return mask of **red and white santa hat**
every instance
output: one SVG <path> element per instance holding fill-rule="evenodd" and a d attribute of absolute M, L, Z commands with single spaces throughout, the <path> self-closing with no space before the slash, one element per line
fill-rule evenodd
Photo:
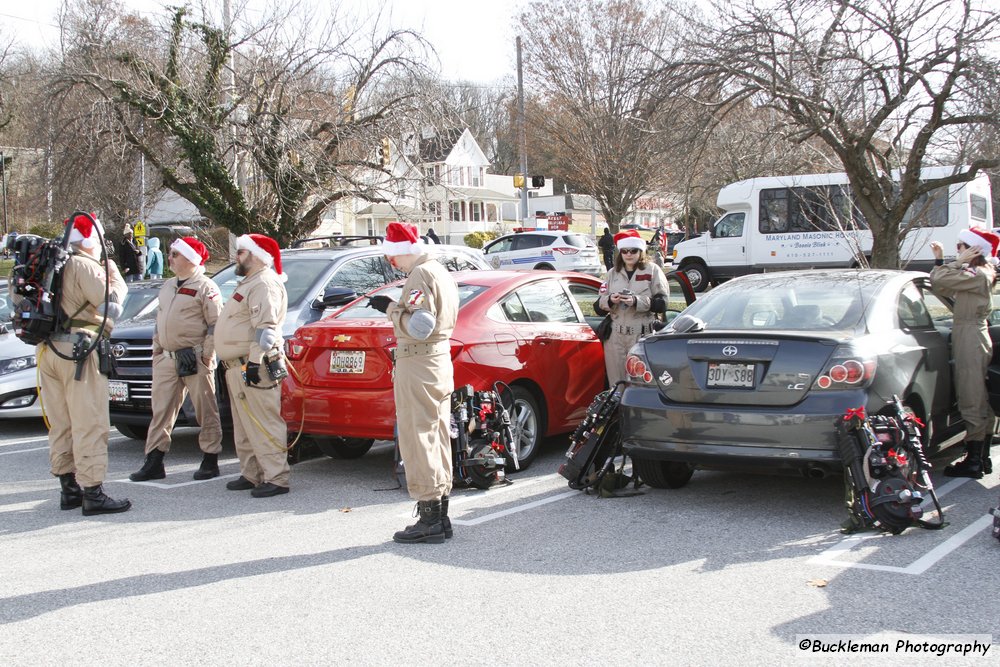
<path fill-rule="evenodd" d="M 997 255 L 1000 244 L 1000 236 L 993 232 L 978 228 L 970 227 L 970 228 L 959 231 L 958 240 L 970 247 L 978 247 L 982 250 L 982 255 L 992 265 L 997 266 L 1000 262 Z"/>
<path fill-rule="evenodd" d="M 617 248 L 620 250 L 624 248 L 633 248 L 641 250 L 645 250 L 647 246 L 645 241 L 641 237 L 638 231 L 634 229 L 621 231 L 614 235 L 614 240 Z"/>
<path fill-rule="evenodd" d="M 83 248 L 92 249 L 98 247 L 100 243 L 100 235 L 103 235 L 104 229 L 95 214 L 91 213 L 89 216 L 84 214 L 77 214 L 72 220 L 72 227 L 69 239 L 69 243 L 79 243 Z"/>
<path fill-rule="evenodd" d="M 273 269 L 283 281 L 287 281 L 287 275 L 283 273 L 281 265 L 281 258 L 279 246 L 275 240 L 263 234 L 246 234 L 237 238 L 237 249 L 246 250 L 259 259 L 267 266 Z"/>
<path fill-rule="evenodd" d="M 385 239 L 381 244 L 384 255 L 393 256 L 411 254 L 421 254 L 423 246 L 417 226 L 411 223 L 391 222 L 387 226 Z"/>
<path fill-rule="evenodd" d="M 204 244 L 194 237 L 184 237 L 174 240 L 170 247 L 171 250 L 178 253 L 196 266 L 203 266 L 209 257 L 209 253 Z"/>

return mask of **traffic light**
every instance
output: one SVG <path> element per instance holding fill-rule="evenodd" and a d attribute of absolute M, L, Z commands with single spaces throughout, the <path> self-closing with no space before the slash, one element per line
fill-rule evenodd
<path fill-rule="evenodd" d="M 525 184 L 525 178 L 523 174 L 517 173 L 513 177 L 513 184 L 515 188 L 523 188 Z"/>
<path fill-rule="evenodd" d="M 390 140 L 387 138 L 383 138 L 381 145 L 381 164 L 383 167 L 388 168 L 390 164 L 391 157 L 390 146 Z"/>
<path fill-rule="evenodd" d="M 545 177 L 541 175 L 536 175 L 531 177 L 531 186 L 534 188 L 540 188 L 544 187 L 545 183 Z"/>

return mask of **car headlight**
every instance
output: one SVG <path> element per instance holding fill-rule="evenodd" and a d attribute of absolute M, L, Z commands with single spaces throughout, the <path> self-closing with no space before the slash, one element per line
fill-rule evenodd
<path fill-rule="evenodd" d="M 0 360 L 0 376 L 31 368 L 35 367 L 37 364 L 35 355 L 18 357 Z"/>

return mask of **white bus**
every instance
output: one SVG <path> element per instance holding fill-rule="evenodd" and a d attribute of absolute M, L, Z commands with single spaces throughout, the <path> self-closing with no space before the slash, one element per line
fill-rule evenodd
<path fill-rule="evenodd" d="M 870 256 L 872 239 L 866 223 L 852 202 L 846 173 L 751 178 L 725 186 L 718 195 L 717 204 L 725 213 L 704 234 L 675 245 L 673 255 L 674 267 L 685 271 L 696 291 L 704 291 L 709 284 L 745 274 L 774 270 L 826 267 L 850 267 L 858 265 L 860 255 Z M 991 190 L 988 177 L 984 173 L 972 181 L 938 189 L 916 201 L 902 224 L 912 226 L 900 250 L 901 263 L 909 269 L 929 270 L 934 261 L 928 243 L 935 239 L 953 252 L 958 231 L 969 226 L 992 228 Z M 955 173 L 955 167 L 930 167 L 921 171 L 924 178 L 938 178 Z"/>

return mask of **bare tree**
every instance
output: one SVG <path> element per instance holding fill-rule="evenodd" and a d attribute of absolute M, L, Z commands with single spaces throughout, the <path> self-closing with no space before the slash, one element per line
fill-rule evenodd
<path fill-rule="evenodd" d="M 407 30 L 380 30 L 378 20 L 361 26 L 339 16 L 324 24 L 294 8 L 250 22 L 235 18 L 230 32 L 203 7 L 198 18 L 188 9 L 175 9 L 159 27 L 122 14 L 111 16 L 100 39 L 93 39 L 94 26 L 75 28 L 73 22 L 64 22 L 67 45 L 59 78 L 62 96 L 85 89 L 108 121 L 106 129 L 143 154 L 167 187 L 194 204 L 206 218 L 235 232 L 263 231 L 284 242 L 315 229 L 325 208 L 348 195 L 375 202 L 384 201 L 389 174 L 377 157 L 382 137 L 397 135 L 415 114 L 413 78 L 423 72 L 420 55 L 424 42 Z M 109 0 L 84 0 L 85 6 Z"/>
<path fill-rule="evenodd" d="M 524 38 L 523 58 L 527 89 L 536 97 L 529 116 L 530 158 L 543 152 L 562 168 L 561 177 L 594 196 L 612 230 L 616 232 L 621 221 L 639 196 L 665 187 L 669 150 L 672 102 L 663 79 L 647 75 L 656 62 L 656 54 L 670 54 L 678 32 L 659 5 L 643 0 L 545 0 L 532 4 L 520 17 Z"/>
<path fill-rule="evenodd" d="M 742 108 L 746 103 L 773 110 L 782 121 L 771 127 L 797 143 L 818 140 L 829 146 L 848 177 L 858 206 L 871 228 L 873 237 L 872 265 L 895 268 L 900 264 L 899 248 L 907 229 L 899 227 L 912 204 L 935 188 L 974 179 L 982 170 L 1000 166 L 997 156 L 975 158 L 954 148 L 966 145 L 969 137 L 1000 123 L 995 104 L 999 69 L 996 52 L 1000 14 L 980 0 L 916 0 L 904 3 L 893 0 L 779 0 L 766 6 L 747 0 L 732 5 L 717 3 L 715 17 L 691 23 L 689 52 L 680 65 L 666 57 L 662 77 L 682 86 L 689 85 L 695 97 L 722 110 Z M 942 159 L 957 159 L 968 164 L 947 177 L 922 179 L 921 168 Z M 704 89 L 714 92 L 710 97 L 697 94 Z"/>

